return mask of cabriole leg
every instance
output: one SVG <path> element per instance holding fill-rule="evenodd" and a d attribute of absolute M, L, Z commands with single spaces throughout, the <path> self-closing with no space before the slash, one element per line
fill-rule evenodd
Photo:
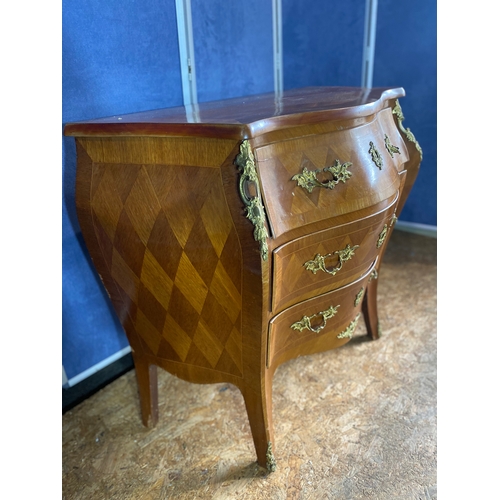
<path fill-rule="evenodd" d="M 257 456 L 257 463 L 272 473 L 276 468 L 276 462 L 273 454 L 274 450 L 274 446 L 272 426 L 272 380 L 266 380 L 262 385 L 262 390 L 257 392 L 251 389 L 242 390 L 244 398 L 254 443 Z"/>

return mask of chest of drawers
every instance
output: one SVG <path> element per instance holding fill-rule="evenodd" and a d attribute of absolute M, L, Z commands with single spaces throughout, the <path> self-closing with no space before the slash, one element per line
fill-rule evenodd
<path fill-rule="evenodd" d="M 403 89 L 316 87 L 202 104 L 191 109 L 179 107 L 65 125 L 65 135 L 75 136 L 77 149 L 76 202 L 80 226 L 90 254 L 131 345 L 139 387 L 143 423 L 152 427 L 158 420 L 157 366 L 187 381 L 199 383 L 232 382 L 243 393 L 259 464 L 274 471 L 272 408 L 272 377 L 278 365 L 292 358 L 336 348 L 349 341 L 362 315 L 370 337 L 378 339 L 377 294 L 378 273 L 389 236 L 417 175 L 422 153 L 412 133 L 404 127 L 399 99 L 405 95 Z"/>

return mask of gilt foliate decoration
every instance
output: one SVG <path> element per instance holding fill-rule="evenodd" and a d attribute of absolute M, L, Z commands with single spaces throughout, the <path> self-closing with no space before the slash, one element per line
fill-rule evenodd
<path fill-rule="evenodd" d="M 394 155 L 395 153 L 400 154 L 400 152 L 399 148 L 391 144 L 390 139 L 385 133 L 384 140 L 385 146 L 391 157 L 394 158 Z"/>
<path fill-rule="evenodd" d="M 240 147 L 240 152 L 236 158 L 235 163 L 239 168 L 240 176 L 239 189 L 242 200 L 245 205 L 246 217 L 251 221 L 254 226 L 254 239 L 259 243 L 261 256 L 264 261 L 268 259 L 268 253 L 267 238 L 269 237 L 265 223 L 265 213 L 261 197 L 259 181 L 255 164 L 255 159 L 248 140 L 244 140 Z M 247 189 L 249 182 L 255 186 L 256 196 L 249 196 Z"/>
<path fill-rule="evenodd" d="M 372 141 L 370 141 L 369 146 L 370 146 L 369 150 L 369 154 L 371 155 L 372 160 L 379 169 L 380 170 L 382 170 L 383 162 L 383 161 L 382 157 Z"/>
<path fill-rule="evenodd" d="M 318 271 L 322 271 L 329 274 L 334 275 L 341 270 L 344 263 L 354 257 L 355 252 L 359 247 L 359 245 L 355 245 L 351 247 L 348 243 L 345 248 L 325 255 L 317 254 L 314 259 L 308 261 L 303 264 L 306 270 L 310 271 L 315 275 Z M 339 256 L 338 257 L 338 262 L 336 266 L 332 269 L 327 269 L 325 259 L 329 258 L 335 255 Z"/>
<path fill-rule="evenodd" d="M 350 178 L 352 174 L 348 169 L 353 164 L 350 162 L 341 163 L 337 158 L 332 166 L 310 171 L 305 166 L 301 174 L 297 174 L 292 177 L 292 180 L 296 181 L 298 185 L 310 193 L 316 187 L 320 187 L 328 189 L 333 189 L 340 182 L 345 183 Z M 332 178 L 330 181 L 322 182 L 316 176 L 322 172 L 331 174 Z"/>
<path fill-rule="evenodd" d="M 275 472 L 277 464 L 273 453 L 272 447 L 272 443 L 268 441 L 268 446 L 266 454 L 266 465 L 267 469 L 271 472 Z"/>
<path fill-rule="evenodd" d="M 327 310 L 311 315 L 313 316 L 304 316 L 300 321 L 293 323 L 290 327 L 301 332 L 305 329 L 309 330 L 315 333 L 318 333 L 325 328 L 328 319 L 333 318 L 337 312 L 339 305 L 335 306 L 336 307 L 330 306 Z M 319 326 L 313 326 L 311 322 L 313 319 L 321 317 L 323 321 Z"/>
<path fill-rule="evenodd" d="M 337 335 L 337 338 L 341 339 L 348 338 L 352 338 L 354 332 L 357 326 L 360 317 L 360 313 L 358 313 L 355 318 L 349 325 L 348 327 Z"/>
<path fill-rule="evenodd" d="M 364 290 L 363 286 L 358 293 L 355 298 L 354 305 L 355 307 L 358 306 L 362 299 L 364 291 Z"/>
<path fill-rule="evenodd" d="M 388 228 L 387 224 L 385 224 L 382 231 L 379 235 L 376 245 L 377 248 L 380 248 L 384 242 L 388 232 Z"/>
<path fill-rule="evenodd" d="M 404 119 L 403 112 L 398 100 L 396 100 L 395 108 L 394 106 L 392 113 L 396 116 L 400 130 L 404 133 L 406 137 L 410 142 L 414 143 L 416 148 L 420 155 L 421 162 L 423 158 L 423 152 L 421 147 L 416 139 L 414 135 L 409 128 L 405 128 L 402 123 Z"/>

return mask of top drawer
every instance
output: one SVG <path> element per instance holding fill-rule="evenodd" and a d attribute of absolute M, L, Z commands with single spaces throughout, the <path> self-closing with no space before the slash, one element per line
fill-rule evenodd
<path fill-rule="evenodd" d="M 390 109 L 384 109 L 369 123 L 350 129 L 339 130 L 325 134 L 295 138 L 259 147 L 254 150 L 261 181 L 262 193 L 272 232 L 274 237 L 301 226 L 366 208 L 395 195 L 400 187 L 399 171 L 408 158 L 406 147 L 394 124 Z"/>

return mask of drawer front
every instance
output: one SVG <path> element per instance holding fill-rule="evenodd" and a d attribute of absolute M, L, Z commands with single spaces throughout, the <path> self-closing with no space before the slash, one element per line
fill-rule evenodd
<path fill-rule="evenodd" d="M 361 278 L 339 289 L 302 302 L 283 311 L 272 319 L 269 327 L 267 363 L 268 367 L 276 357 L 288 350 L 298 347 L 307 342 L 315 339 L 319 336 L 328 335 L 333 335 L 338 342 L 334 343 L 333 348 L 342 345 L 351 337 L 358 322 L 360 320 L 362 301 L 370 276 L 374 268 L 374 264 Z"/>
<path fill-rule="evenodd" d="M 290 241 L 274 250 L 272 310 L 278 312 L 295 303 L 341 287 L 362 276 L 375 260 L 383 245 L 381 240 L 391 227 L 397 203 L 397 196 L 393 203 L 386 209 L 365 219 L 322 231 Z"/>
<path fill-rule="evenodd" d="M 256 148 L 254 152 L 261 181 L 263 199 L 269 218 L 270 228 L 274 237 L 303 225 L 338 216 L 372 206 L 395 195 L 400 187 L 399 171 L 408 158 L 406 148 L 391 117 L 391 110 L 385 109 L 371 122 L 355 128 L 336 131 L 319 135 L 291 139 Z"/>

